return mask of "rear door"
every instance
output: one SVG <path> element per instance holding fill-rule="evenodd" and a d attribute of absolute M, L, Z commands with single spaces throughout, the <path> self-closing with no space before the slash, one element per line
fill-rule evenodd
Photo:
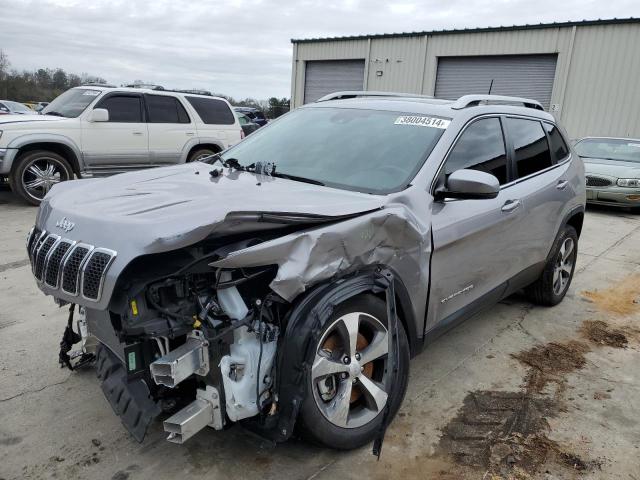
<path fill-rule="evenodd" d="M 489 116 L 474 120 L 465 127 L 447 156 L 439 176 L 446 178 L 455 171 L 464 168 L 484 171 L 497 177 L 502 187 L 495 199 L 447 199 L 434 202 L 432 216 L 433 249 L 431 267 L 431 285 L 427 329 L 432 329 L 438 322 L 447 322 L 471 313 L 488 303 L 497 301 L 506 289 L 506 282 L 518 272 L 518 259 L 522 252 L 522 230 L 526 222 L 523 204 L 512 182 L 513 177 L 508 159 L 508 146 L 505 141 L 503 119 L 497 116 Z"/>
<path fill-rule="evenodd" d="M 149 167 L 148 131 L 144 116 L 142 95 L 137 93 L 123 92 L 114 92 L 104 96 L 93 108 L 103 108 L 109 112 L 109 122 L 90 122 L 86 120 L 82 122 L 82 149 L 87 167 L 91 170 L 103 170 L 107 172 L 121 171 L 133 168 Z"/>
<path fill-rule="evenodd" d="M 185 108 L 177 97 L 168 95 L 144 94 L 146 108 L 149 139 L 149 146 L 150 164 L 155 165 L 178 164 L 188 143 L 196 137 L 196 129 Z"/>
<path fill-rule="evenodd" d="M 534 118 L 508 116 L 504 120 L 513 157 L 515 183 L 512 188 L 522 202 L 527 221 L 523 225 L 523 252 L 518 261 L 520 270 L 533 268 L 534 279 L 537 273 L 534 268 L 542 268 L 557 233 L 559 224 L 563 217 L 566 209 L 574 195 L 575 185 L 571 185 L 569 150 L 558 128 L 550 122 L 543 122 Z"/>

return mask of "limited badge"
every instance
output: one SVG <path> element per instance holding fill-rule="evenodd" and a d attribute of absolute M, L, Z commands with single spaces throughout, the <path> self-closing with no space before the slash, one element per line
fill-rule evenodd
<path fill-rule="evenodd" d="M 396 125 L 407 125 L 427 127 L 443 129 L 446 129 L 449 125 L 451 121 L 449 120 L 434 117 L 422 116 L 399 116 L 394 123 Z"/>

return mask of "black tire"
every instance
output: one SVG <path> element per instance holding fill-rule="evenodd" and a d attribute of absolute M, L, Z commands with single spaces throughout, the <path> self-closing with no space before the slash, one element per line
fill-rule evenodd
<path fill-rule="evenodd" d="M 187 163 L 192 163 L 190 162 L 198 161 L 199 158 L 216 154 L 217 152 L 209 148 L 202 148 L 196 150 L 191 153 L 187 159 Z"/>
<path fill-rule="evenodd" d="M 9 177 L 11 189 L 29 204 L 38 206 L 43 198 L 54 183 L 70 180 L 74 178 L 74 172 L 69 162 L 63 157 L 55 152 L 44 150 L 34 150 L 19 156 L 16 160 Z M 41 187 L 28 188 L 29 184 L 38 178 L 31 172 L 31 168 L 35 166 L 38 170 L 44 174 L 48 165 L 53 167 L 52 173 L 46 177 L 51 179 L 51 181 L 44 181 Z"/>
<path fill-rule="evenodd" d="M 363 425 L 352 428 L 340 427 L 331 422 L 324 416 L 316 402 L 313 389 L 317 388 L 313 381 L 310 371 L 305 381 L 305 399 L 301 408 L 298 426 L 303 438 L 312 442 L 331 448 L 342 450 L 348 450 L 360 447 L 374 440 L 379 431 L 380 426 L 384 418 L 384 408 L 377 413 L 375 417 Z M 391 392 L 387 398 L 390 409 L 390 420 L 395 416 L 403 400 L 407 386 L 409 371 L 409 346 L 406 334 L 401 322 L 398 320 L 399 342 L 399 366 L 396 378 L 388 377 L 391 387 Z M 319 338 L 323 337 L 334 321 L 351 312 L 363 312 L 376 318 L 386 327 L 387 323 L 386 302 L 372 295 L 359 296 L 345 302 L 337 307 L 331 318 L 327 321 Z M 313 345 L 311 363 L 320 345 Z M 385 375 L 393 375 L 393 372 L 387 372 L 388 361 L 384 366 Z"/>
<path fill-rule="evenodd" d="M 532 284 L 525 289 L 525 292 L 531 300 L 535 303 L 546 306 L 552 306 L 556 305 L 562 301 L 571 283 L 575 269 L 578 246 L 578 238 L 576 230 L 571 225 L 565 225 L 555 240 L 545 267 L 540 277 Z M 570 272 L 567 272 L 566 282 L 558 290 L 554 275 L 556 271 L 561 254 L 561 250 L 566 241 L 573 241 L 573 247 L 571 253 L 567 256 L 566 261 L 571 261 L 571 265 Z"/>

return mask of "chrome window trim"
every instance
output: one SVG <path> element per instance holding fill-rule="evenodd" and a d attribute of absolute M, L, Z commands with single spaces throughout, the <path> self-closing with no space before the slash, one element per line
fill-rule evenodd
<path fill-rule="evenodd" d="M 91 255 L 92 251 L 94 250 L 94 246 L 88 244 L 82 243 L 78 243 L 73 247 L 71 248 L 62 265 L 61 284 L 60 289 L 62 292 L 72 296 L 78 296 L 80 288 L 81 276 L 82 270 L 86 261 Z M 81 247 L 89 249 L 81 261 L 76 276 L 76 292 L 70 292 L 64 289 L 64 272 L 72 252 Z"/>
<path fill-rule="evenodd" d="M 48 260 L 43 277 L 44 284 L 52 288 L 57 289 L 61 287 L 61 278 L 63 270 L 64 265 L 67 257 L 74 247 L 77 242 L 66 238 L 62 238 L 53 246 L 49 255 L 51 255 L 55 248 L 61 244 L 66 243 L 70 245 L 69 249 L 67 251 L 60 260 L 58 269 L 58 273 L 56 277 L 56 283 L 54 286 L 46 282 L 47 274 L 49 267 L 49 262 Z"/>
<path fill-rule="evenodd" d="M 429 191 L 433 197 L 435 194 L 436 182 L 440 175 L 441 171 L 451 152 L 456 145 L 460 137 L 469 126 L 476 121 L 488 118 L 519 118 L 537 121 L 540 123 L 545 122 L 553 125 L 557 127 L 557 124 L 548 120 L 526 115 L 498 113 L 491 113 L 478 116 L 471 119 L 461 128 L 448 149 L 437 169 L 430 186 Z M 542 170 L 538 171 L 526 176 L 512 181 L 500 186 L 500 191 L 542 174 L 570 162 L 574 155 L 569 148 L 569 155 L 562 160 Z M 504 142 L 506 142 L 506 137 L 503 131 Z M 566 144 L 566 139 L 563 138 Z"/>
<path fill-rule="evenodd" d="M 94 302 L 98 302 L 101 297 L 107 271 L 117 256 L 117 252 L 110 249 L 100 247 L 92 249 L 87 255 L 82 265 L 80 279 L 80 284 L 79 289 L 81 293 L 81 297 L 86 300 Z M 104 253 L 110 255 L 110 259 L 105 266 L 100 278 L 97 295 L 95 299 L 84 296 L 84 280 L 85 272 L 91 258 L 96 253 Z"/>
<path fill-rule="evenodd" d="M 49 237 L 57 238 L 56 239 L 47 253 L 45 257 L 43 267 L 41 280 L 38 281 L 41 283 L 45 283 L 46 277 L 46 272 L 48 268 L 49 262 L 53 252 L 61 241 L 63 237 L 51 233 L 43 243 L 43 246 L 46 241 Z"/>

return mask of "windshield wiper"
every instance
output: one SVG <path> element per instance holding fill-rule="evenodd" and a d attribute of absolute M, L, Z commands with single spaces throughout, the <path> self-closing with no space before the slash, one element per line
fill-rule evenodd
<path fill-rule="evenodd" d="M 236 170 L 259 174 L 301 182 L 322 186 L 326 186 L 323 182 L 313 179 L 301 176 L 294 175 L 277 171 L 276 168 L 277 164 L 258 162 L 245 166 L 240 164 L 237 158 L 229 158 L 222 160 L 218 154 L 216 160 L 221 160 L 224 166 L 228 168 L 232 168 Z"/>
<path fill-rule="evenodd" d="M 43 114 L 45 115 L 49 115 L 62 117 L 67 118 L 62 113 L 55 111 L 49 111 Z"/>
<path fill-rule="evenodd" d="M 321 181 L 305 177 L 288 174 L 275 171 L 272 174 L 272 176 L 291 180 L 296 181 L 312 184 L 314 185 L 325 186 L 325 183 L 321 182 Z"/>

